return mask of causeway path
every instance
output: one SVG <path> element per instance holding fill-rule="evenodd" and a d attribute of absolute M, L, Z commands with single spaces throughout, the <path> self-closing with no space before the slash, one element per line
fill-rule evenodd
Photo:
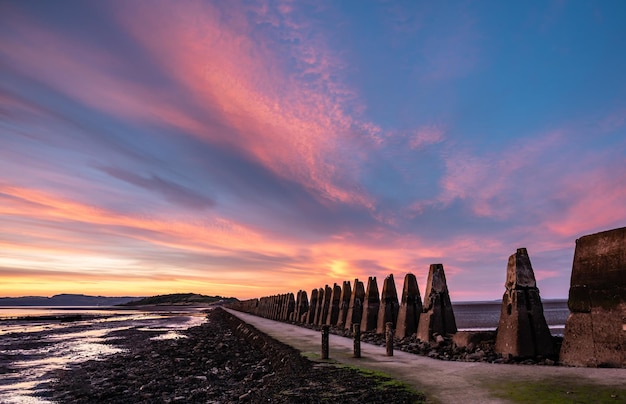
<path fill-rule="evenodd" d="M 365 343 L 361 344 L 362 359 L 353 358 L 353 339 L 330 334 L 330 360 L 344 364 L 376 371 L 381 371 L 422 391 L 430 398 L 442 403 L 508 403 L 508 401 L 492 396 L 486 384 L 496 384 L 500 381 L 539 381 L 549 378 L 570 378 L 593 384 L 623 387 L 626 382 L 626 369 L 574 368 L 570 367 L 494 364 L 479 362 L 467 362 L 443 361 L 396 350 L 393 357 L 386 357 L 385 347 Z M 229 309 L 227 311 L 271 337 L 295 348 L 308 357 L 321 354 L 321 332 L 302 327 L 272 320 Z"/>

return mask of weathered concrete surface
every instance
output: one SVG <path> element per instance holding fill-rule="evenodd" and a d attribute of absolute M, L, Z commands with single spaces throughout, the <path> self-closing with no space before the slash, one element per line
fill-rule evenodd
<path fill-rule="evenodd" d="M 456 323 L 450 299 L 445 276 L 444 269 L 442 264 L 431 264 L 430 266 L 422 313 L 421 313 L 416 337 L 423 341 L 429 341 L 433 340 L 433 335 L 437 333 L 443 336 L 456 333 L 457 331 Z"/>
<path fill-rule="evenodd" d="M 380 297 L 377 284 L 376 277 L 369 277 L 363 305 L 363 311 L 361 321 L 361 331 L 364 332 L 377 330 L 377 320 L 380 303 Z"/>
<path fill-rule="evenodd" d="M 332 293 L 332 288 L 327 285 L 325 285 L 323 296 L 321 309 L 320 316 L 316 324 L 321 326 L 325 325 L 328 314 L 330 309 Z"/>
<path fill-rule="evenodd" d="M 386 277 L 383 283 L 383 288 L 380 301 L 376 332 L 378 334 L 382 334 L 387 332 L 386 323 L 392 323 L 391 328 L 395 330 L 398 315 L 399 307 L 397 292 L 393 276 L 391 273 L 390 275 Z"/>
<path fill-rule="evenodd" d="M 304 321 L 308 324 L 314 324 L 316 312 L 317 312 L 318 302 L 318 291 L 317 289 L 313 289 L 311 293 L 311 297 L 308 311 L 306 315 L 306 321 Z"/>
<path fill-rule="evenodd" d="M 503 296 L 501 311 L 496 340 L 495 350 L 504 356 L 523 357 L 549 356 L 554 354 L 554 348 L 551 335 L 543 312 L 543 308 L 529 256 L 525 248 L 521 248 L 509 257 L 507 268 L 507 276 L 505 286 L 506 290 Z"/>
<path fill-rule="evenodd" d="M 320 320 L 323 307 L 325 288 L 320 288 L 318 289 L 317 300 L 317 305 L 314 318 L 313 324 L 316 325 L 320 325 Z"/>
<path fill-rule="evenodd" d="M 568 304 L 571 312 L 566 323 L 563 343 L 560 354 L 560 359 L 565 365 L 593 367 L 600 366 L 626 367 L 626 227 L 580 237 L 576 242 L 571 279 Z"/>
<path fill-rule="evenodd" d="M 346 324 L 346 320 L 348 313 L 352 292 L 350 282 L 348 281 L 344 281 L 340 298 L 340 302 L 339 313 L 337 323 L 338 328 L 345 328 Z"/>
<path fill-rule="evenodd" d="M 401 301 L 397 319 L 395 336 L 401 339 L 416 333 L 419 322 L 419 318 L 422 311 L 422 303 L 417 281 L 415 275 L 410 273 L 405 276 Z"/>
<path fill-rule="evenodd" d="M 328 325 L 333 325 L 333 326 L 337 325 L 337 320 L 338 322 L 341 294 L 341 288 L 335 283 L 333 286 L 330 300 L 328 314 L 326 318 L 325 324 Z"/>
<path fill-rule="evenodd" d="M 291 321 L 298 322 L 305 322 L 305 316 L 308 311 L 308 299 L 306 291 L 302 290 L 298 290 L 296 297 L 296 302 L 295 309 L 291 317 Z"/>
<path fill-rule="evenodd" d="M 354 284 L 354 290 L 350 298 L 350 301 L 344 327 L 346 329 L 351 329 L 352 324 L 360 324 L 362 318 L 363 308 L 363 303 L 365 296 L 365 291 L 363 283 L 357 279 L 355 279 Z"/>
<path fill-rule="evenodd" d="M 330 361 L 386 373 L 397 379 L 407 383 L 419 390 L 424 391 L 433 402 L 448 403 L 507 403 L 508 401 L 494 397 L 485 386 L 508 382 L 512 380 L 535 382 L 556 378 L 576 379 L 584 383 L 622 387 L 626 376 L 626 369 L 597 369 L 548 366 L 529 366 L 465 362 L 443 361 L 395 350 L 393 358 L 386 356 L 385 347 L 365 343 L 361 344 L 361 358 L 354 358 L 354 340 L 330 334 Z M 319 355 L 321 343 L 320 332 L 285 323 L 281 323 L 244 313 L 226 309 L 229 312 L 274 338 L 295 348 L 308 357 L 315 357 Z"/>

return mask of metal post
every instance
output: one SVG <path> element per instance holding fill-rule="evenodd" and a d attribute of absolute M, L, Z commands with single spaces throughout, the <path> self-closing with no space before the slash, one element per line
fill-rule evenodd
<path fill-rule="evenodd" d="M 394 334 L 393 325 L 391 322 L 387 322 L 386 325 L 386 356 L 393 356 L 393 336 Z"/>
<path fill-rule="evenodd" d="M 352 323 L 352 328 L 354 340 L 353 344 L 354 346 L 354 350 L 353 357 L 356 358 L 361 358 L 361 338 L 360 323 L 354 323 L 353 325 Z"/>
<path fill-rule="evenodd" d="M 328 359 L 329 357 L 329 328 L 331 328 L 327 325 L 323 325 L 325 326 L 322 326 L 322 359 Z"/>

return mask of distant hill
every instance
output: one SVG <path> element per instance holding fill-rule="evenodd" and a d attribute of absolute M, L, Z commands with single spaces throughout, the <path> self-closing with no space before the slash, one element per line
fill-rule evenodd
<path fill-rule="evenodd" d="M 51 297 L 31 296 L 11 298 L 7 297 L 0 298 L 0 306 L 110 306 L 119 305 L 142 298 L 140 297 L 115 297 L 91 296 L 80 294 L 59 294 Z"/>
<path fill-rule="evenodd" d="M 189 305 L 205 303 L 211 304 L 224 303 L 231 303 L 239 300 L 231 297 L 229 298 L 218 296 L 208 296 L 199 294 L 187 293 L 179 293 L 175 294 L 160 295 L 151 297 L 143 298 L 139 300 L 128 302 L 120 305 L 127 306 L 161 305 Z"/>

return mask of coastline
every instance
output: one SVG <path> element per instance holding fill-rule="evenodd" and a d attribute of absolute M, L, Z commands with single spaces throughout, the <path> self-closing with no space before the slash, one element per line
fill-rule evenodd
<path fill-rule="evenodd" d="M 92 402 L 110 403 L 123 402 L 147 403 L 158 402 L 258 402 L 271 400 L 278 403 L 331 401 L 360 403 L 374 401 L 391 403 L 424 402 L 425 397 L 383 375 L 368 376 L 354 369 L 312 362 L 300 355 L 297 350 L 277 341 L 219 308 L 208 312 L 208 322 L 181 332 L 181 338 L 162 340 L 148 338 L 147 334 L 129 330 L 117 332 L 111 342 L 125 350 L 102 361 L 89 361 L 77 364 L 66 370 L 55 372 L 56 381 L 50 384 L 47 399 L 67 403 Z"/>

